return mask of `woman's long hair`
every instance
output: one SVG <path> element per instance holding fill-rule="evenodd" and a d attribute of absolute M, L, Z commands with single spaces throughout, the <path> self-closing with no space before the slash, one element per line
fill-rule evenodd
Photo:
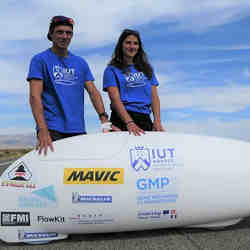
<path fill-rule="evenodd" d="M 149 62 L 146 54 L 143 48 L 141 39 L 139 34 L 140 33 L 134 30 L 126 29 L 125 29 L 120 36 L 117 44 L 113 53 L 111 61 L 110 60 L 109 65 L 112 65 L 120 69 L 124 73 L 128 72 L 128 66 L 125 62 L 123 56 L 123 52 L 122 48 L 123 42 L 128 36 L 132 35 L 136 37 L 137 37 L 139 44 L 139 48 L 133 60 L 134 65 L 137 70 L 144 73 L 149 79 L 151 79 L 153 70 Z"/>

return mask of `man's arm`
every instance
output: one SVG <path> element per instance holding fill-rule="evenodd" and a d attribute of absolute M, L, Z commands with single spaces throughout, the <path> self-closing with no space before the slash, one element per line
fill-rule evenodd
<path fill-rule="evenodd" d="M 154 120 L 153 127 L 155 131 L 165 131 L 161 123 L 160 112 L 160 100 L 157 91 L 157 87 L 153 85 L 152 88 L 152 110 L 154 118 Z"/>
<path fill-rule="evenodd" d="M 89 95 L 91 101 L 97 113 L 100 114 L 105 113 L 105 110 L 102 98 L 100 93 L 97 89 L 93 82 L 94 81 L 86 81 L 85 84 L 85 88 L 87 91 Z M 108 118 L 104 116 L 102 116 L 100 117 L 101 123 L 103 123 L 108 122 Z"/>
<path fill-rule="evenodd" d="M 86 81 L 85 84 L 85 88 L 87 91 L 89 95 L 91 101 L 95 109 L 98 114 L 104 114 L 105 112 L 105 110 L 102 98 L 100 93 L 94 84 L 93 81 Z M 104 115 L 100 116 L 99 117 L 102 124 L 107 123 L 109 122 L 108 117 L 107 117 Z M 113 125 L 112 126 L 112 130 L 115 131 L 120 131 L 120 129 L 119 129 Z M 107 132 L 106 129 L 103 129 L 103 132 Z"/>
<path fill-rule="evenodd" d="M 39 154 L 41 154 L 43 150 L 45 156 L 47 153 L 48 147 L 53 151 L 54 151 L 52 142 L 44 116 L 44 112 L 41 95 L 42 95 L 43 89 L 43 81 L 38 79 L 31 79 L 30 82 L 30 104 L 32 112 L 38 128 L 38 139 L 37 150 L 39 150 Z"/>

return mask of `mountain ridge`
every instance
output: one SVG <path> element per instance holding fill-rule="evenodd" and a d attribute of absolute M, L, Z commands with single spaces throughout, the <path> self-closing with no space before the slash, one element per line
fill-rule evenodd
<path fill-rule="evenodd" d="M 18 134 L 14 135 L 0 135 L 0 149 L 5 149 L 24 148 L 32 148 L 35 146 L 36 142 L 36 136 L 33 134 L 26 134 L 24 135 Z"/>

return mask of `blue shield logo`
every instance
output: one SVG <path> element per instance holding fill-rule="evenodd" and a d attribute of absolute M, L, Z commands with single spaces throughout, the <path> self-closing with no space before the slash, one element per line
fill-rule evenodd
<path fill-rule="evenodd" d="M 144 148 L 143 146 L 141 147 L 135 147 L 134 149 L 130 149 L 130 159 L 131 165 L 135 171 L 139 171 L 141 169 L 145 171 L 149 169 L 151 164 L 150 157 L 150 152 L 148 148 Z"/>

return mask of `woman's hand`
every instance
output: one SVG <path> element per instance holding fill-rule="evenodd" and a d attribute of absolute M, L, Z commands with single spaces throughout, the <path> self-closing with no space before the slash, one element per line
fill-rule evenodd
<path fill-rule="evenodd" d="M 141 134 L 145 134 L 144 130 L 143 130 L 137 126 L 134 122 L 135 121 L 130 120 L 132 121 L 127 122 L 126 124 L 129 134 L 131 134 L 131 133 L 135 135 L 136 136 L 140 136 Z"/>
<path fill-rule="evenodd" d="M 162 121 L 154 121 L 153 126 L 153 131 L 157 131 L 164 132 L 165 130 L 162 125 L 161 122 Z"/>

